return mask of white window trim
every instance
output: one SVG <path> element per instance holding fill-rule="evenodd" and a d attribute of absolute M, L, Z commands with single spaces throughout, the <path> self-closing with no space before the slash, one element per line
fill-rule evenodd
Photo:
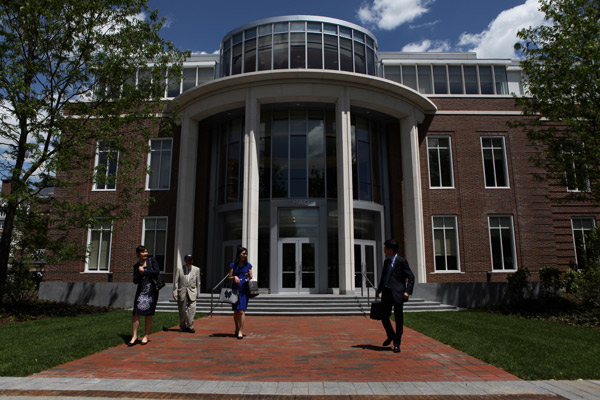
<path fill-rule="evenodd" d="M 146 180 L 145 191 L 167 191 L 171 189 L 170 185 L 171 183 L 171 179 L 173 164 L 173 138 L 151 138 L 148 143 L 150 148 L 152 141 L 170 141 L 171 145 L 171 164 L 169 168 L 168 184 L 167 188 L 149 188 L 150 178 L 150 172 L 146 174 Z M 150 170 L 152 158 L 152 150 L 148 153 L 147 162 L 147 166 L 148 170 Z M 161 164 L 162 162 L 162 154 L 161 156 Z"/>
<path fill-rule="evenodd" d="M 434 135 L 430 136 L 427 136 L 426 144 L 427 152 L 428 178 L 429 188 L 433 190 L 442 190 L 455 189 L 454 170 L 453 164 L 452 145 L 452 137 L 449 135 Z M 450 164 L 451 170 L 451 174 L 452 186 L 431 186 L 431 176 L 429 152 L 430 149 L 429 144 L 429 138 L 435 139 L 436 138 L 448 138 L 449 142 Z M 441 170 L 440 172 L 440 183 L 441 181 Z"/>
<path fill-rule="evenodd" d="M 99 157 L 99 149 L 100 145 L 103 140 L 97 140 L 96 143 L 96 149 L 94 167 L 94 171 L 98 167 Z M 97 183 L 94 179 L 94 183 L 92 188 L 92 192 L 93 191 L 105 192 L 116 191 L 117 185 L 116 179 L 115 182 L 115 188 L 111 189 L 100 189 L 97 187 Z M 119 160 L 120 154 L 117 150 L 117 157 L 115 161 L 117 163 L 117 167 L 115 176 L 118 176 Z M 96 174 L 94 174 L 94 178 L 95 178 Z"/>
<path fill-rule="evenodd" d="M 492 273 L 498 273 L 513 272 L 518 270 L 518 261 L 516 251 L 516 247 L 514 225 L 513 215 L 503 214 L 489 214 L 488 217 L 488 235 L 489 239 L 490 261 L 490 268 Z M 493 253 L 491 233 L 492 230 L 490 222 L 491 217 L 510 217 L 511 240 L 513 256 L 515 263 L 514 269 L 508 269 L 504 268 L 504 253 L 502 250 L 501 252 L 503 259 L 502 265 L 504 269 L 498 270 L 493 269 Z"/>
<path fill-rule="evenodd" d="M 508 160 L 506 152 L 506 142 L 504 136 L 493 135 L 491 136 L 480 136 L 480 145 L 482 161 L 483 177 L 484 185 L 485 189 L 510 189 L 510 178 L 508 168 Z M 502 145 L 504 164 L 504 170 L 507 182 L 506 186 L 487 186 L 485 175 L 486 171 L 485 170 L 485 163 L 484 152 L 483 139 L 487 139 L 502 138 Z"/>
<path fill-rule="evenodd" d="M 591 220 L 592 222 L 592 229 L 596 227 L 596 221 L 594 217 L 588 216 L 583 216 L 579 217 L 571 217 L 570 219 L 571 229 L 571 233 L 573 244 L 573 249 L 575 257 L 575 261 L 576 265 L 580 265 L 578 264 L 577 255 L 577 248 L 575 240 L 575 234 L 574 236 L 575 230 L 573 225 L 573 221 L 576 219 L 579 220 L 584 219 Z"/>
<path fill-rule="evenodd" d="M 111 261 L 112 251 L 113 227 L 113 223 L 111 220 L 110 233 L 110 238 L 107 265 L 108 266 L 107 270 L 89 270 L 89 264 L 90 258 L 89 253 L 86 257 L 85 266 L 85 273 L 94 274 L 106 274 L 111 272 Z M 91 243 L 92 230 L 93 230 L 92 226 L 88 226 L 88 231 L 87 246 L 89 247 Z"/>
<path fill-rule="evenodd" d="M 459 237 L 457 215 L 432 215 L 431 219 L 432 237 L 433 250 L 434 272 L 436 274 L 458 274 L 462 273 L 461 269 L 460 254 L 460 248 Z M 453 218 L 455 225 L 455 234 L 457 253 L 457 262 L 458 270 L 437 270 L 436 262 L 435 245 L 435 234 L 434 219 L 437 218 Z"/>
<path fill-rule="evenodd" d="M 164 247 L 165 252 L 164 257 L 165 255 L 165 262 L 167 258 L 168 246 L 167 242 L 168 240 L 168 230 L 169 220 L 168 216 L 144 216 L 143 218 L 142 237 L 141 243 L 145 243 L 146 225 L 146 220 L 150 218 L 157 219 L 161 218 L 166 220 L 165 231 L 167 233 L 165 236 L 165 240 Z M 162 273 L 166 272 L 166 265 L 159 265 L 160 271 Z"/>

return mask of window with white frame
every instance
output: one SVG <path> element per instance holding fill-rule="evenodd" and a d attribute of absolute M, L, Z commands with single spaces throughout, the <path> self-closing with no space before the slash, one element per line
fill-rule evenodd
<path fill-rule="evenodd" d="M 434 258 L 435 272 L 460 271 L 460 266 L 458 246 L 457 221 L 456 216 L 433 216 L 433 232 Z"/>
<path fill-rule="evenodd" d="M 88 247 L 89 253 L 87 263 L 87 272 L 108 272 L 109 270 L 111 249 L 112 233 L 112 221 L 108 220 L 100 220 L 89 227 L 88 236 Z"/>
<path fill-rule="evenodd" d="M 447 136 L 443 137 L 427 137 L 428 159 L 430 187 L 433 188 L 454 188 L 453 175 L 452 155 L 451 146 L 451 138 Z"/>
<path fill-rule="evenodd" d="M 583 144 L 573 146 L 578 148 L 574 151 L 566 151 L 563 153 L 565 165 L 565 180 L 568 192 L 590 192 L 590 185 L 587 165 L 581 160 L 581 155 L 583 147 Z"/>
<path fill-rule="evenodd" d="M 110 141 L 98 140 L 97 147 L 95 165 L 95 177 L 94 190 L 116 190 L 116 184 L 118 160 L 118 151 L 114 149 Z"/>
<path fill-rule="evenodd" d="M 513 223 L 512 216 L 498 215 L 488 217 L 490 245 L 493 271 L 512 271 L 517 269 L 515 244 L 514 240 Z"/>
<path fill-rule="evenodd" d="M 595 222 L 594 218 L 586 217 L 580 217 L 578 218 L 572 218 L 571 221 L 572 231 L 575 253 L 575 261 L 578 269 L 585 269 L 587 260 L 586 253 L 586 244 L 588 239 L 588 235 L 595 226 Z"/>
<path fill-rule="evenodd" d="M 504 141 L 504 137 L 481 137 L 481 145 L 484 171 L 485 187 L 488 188 L 505 188 L 509 186 L 508 179 L 508 171 Z"/>
<path fill-rule="evenodd" d="M 170 186 L 171 165 L 172 159 L 172 138 L 157 138 L 150 140 L 151 153 L 149 154 L 148 166 L 150 170 L 147 180 L 147 189 L 156 190 L 168 190 Z"/>
<path fill-rule="evenodd" d="M 167 224 L 168 220 L 167 217 L 144 217 L 144 228 L 142 241 L 147 248 L 149 256 L 154 257 L 157 261 L 162 272 L 165 271 L 165 266 L 167 242 Z"/>

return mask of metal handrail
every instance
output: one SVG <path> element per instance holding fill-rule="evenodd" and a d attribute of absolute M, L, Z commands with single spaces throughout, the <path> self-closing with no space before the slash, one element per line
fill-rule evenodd
<path fill-rule="evenodd" d="M 367 283 L 367 296 L 368 304 L 370 304 L 370 287 L 372 287 L 373 289 L 377 289 L 376 288 L 372 282 L 370 281 L 365 272 L 361 271 L 361 274 Z M 362 296 L 362 293 L 361 294 Z"/>
<path fill-rule="evenodd" d="M 211 289 L 211 295 L 210 308 L 210 312 L 209 314 L 212 319 L 213 310 L 214 308 L 213 305 L 213 300 L 214 290 L 220 286 L 221 286 L 224 281 L 229 277 L 229 272 L 217 285 L 212 288 Z"/>

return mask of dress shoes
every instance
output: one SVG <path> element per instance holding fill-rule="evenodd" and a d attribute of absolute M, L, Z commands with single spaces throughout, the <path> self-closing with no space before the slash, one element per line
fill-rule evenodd
<path fill-rule="evenodd" d="M 195 329 L 191 327 L 188 327 L 187 330 L 187 332 L 191 333 L 195 333 Z"/>
<path fill-rule="evenodd" d="M 389 346 L 392 342 L 393 339 L 389 338 L 388 338 L 383 342 L 382 346 Z"/>
<path fill-rule="evenodd" d="M 135 346 L 137 341 L 132 341 L 134 342 L 128 342 L 127 345 L 129 347 Z"/>
<path fill-rule="evenodd" d="M 401 352 L 400 347 L 395 345 L 393 349 L 394 354 L 395 353 L 399 353 Z"/>

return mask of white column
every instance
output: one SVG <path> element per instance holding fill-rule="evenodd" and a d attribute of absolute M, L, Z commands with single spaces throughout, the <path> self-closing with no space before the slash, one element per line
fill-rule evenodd
<path fill-rule="evenodd" d="M 416 282 L 422 283 L 426 283 L 424 232 L 422 197 L 420 168 L 419 144 L 417 120 L 414 114 L 401 120 L 401 153 L 403 174 L 404 190 L 405 220 L 404 228 L 405 230 L 405 256 L 415 276 Z"/>
<path fill-rule="evenodd" d="M 260 106 L 251 89 L 249 89 L 247 95 L 245 113 L 244 152 L 243 211 L 242 238 L 242 245 L 248 249 L 248 260 L 253 266 L 253 276 L 258 280 L 258 242 L 259 220 L 259 179 L 258 150 L 257 139 L 259 135 L 260 123 Z"/>
<path fill-rule="evenodd" d="M 184 112 L 182 118 L 180 151 L 179 152 L 179 165 L 176 209 L 174 251 L 174 273 L 178 266 L 182 265 L 184 255 L 192 252 L 193 242 L 193 226 L 195 206 L 195 198 L 198 134 L 198 122 L 191 119 Z"/>
<path fill-rule="evenodd" d="M 336 106 L 336 141 L 338 206 L 338 213 L 339 287 L 340 294 L 354 294 L 354 244 L 353 235 L 354 231 L 353 220 L 353 196 L 352 173 L 352 154 L 350 104 L 347 90 L 345 87 Z"/>

